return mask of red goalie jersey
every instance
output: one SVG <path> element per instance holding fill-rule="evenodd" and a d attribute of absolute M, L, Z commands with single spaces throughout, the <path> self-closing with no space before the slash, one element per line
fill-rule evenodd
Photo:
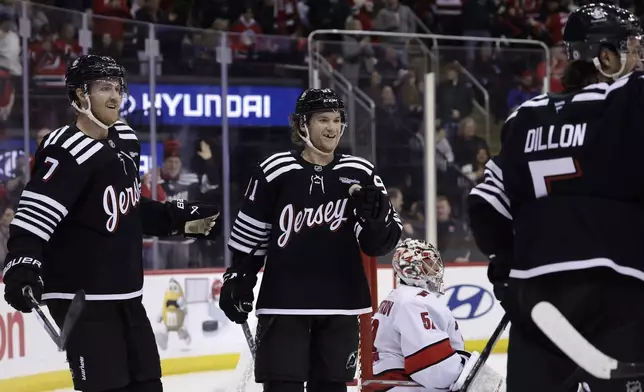
<path fill-rule="evenodd" d="M 374 345 L 374 353 L 373 372 L 376 379 L 401 380 L 413 380 L 425 388 L 411 387 L 396 387 L 389 390 L 395 392 L 446 391 L 457 380 L 463 369 L 464 358 L 458 353 L 464 354 L 464 341 L 456 321 L 448 308 L 438 300 L 436 295 L 423 288 L 401 284 L 381 304 L 373 319 Z"/>

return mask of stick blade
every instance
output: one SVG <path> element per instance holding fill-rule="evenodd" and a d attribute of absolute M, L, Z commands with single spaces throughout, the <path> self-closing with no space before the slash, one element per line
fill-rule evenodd
<path fill-rule="evenodd" d="M 61 332 L 61 346 L 63 350 L 66 349 L 68 339 L 70 335 L 81 316 L 86 304 L 86 296 L 84 290 L 78 290 L 75 295 L 68 309 Z"/>
<path fill-rule="evenodd" d="M 569 322 L 553 304 L 544 301 L 537 304 L 532 310 L 531 315 L 534 322 L 547 337 L 562 351 L 579 366 L 593 376 L 600 379 L 610 379 L 612 371 L 618 368 L 618 361 L 604 354 L 596 348 L 581 335 Z"/>

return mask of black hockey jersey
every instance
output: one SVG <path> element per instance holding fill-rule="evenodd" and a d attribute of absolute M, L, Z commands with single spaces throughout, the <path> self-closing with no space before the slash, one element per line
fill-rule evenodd
<path fill-rule="evenodd" d="M 97 140 L 87 136 L 73 124 L 51 132 L 43 141 L 36 154 L 32 176 L 22 193 L 14 219 L 11 223 L 8 250 L 12 255 L 29 256 L 42 261 L 45 292 L 42 299 L 72 299 L 76 290 L 85 289 L 87 300 L 114 300 L 134 298 L 142 294 L 143 277 L 141 239 L 143 231 L 150 234 L 169 232 L 170 222 L 165 216 L 163 204 L 141 198 L 141 184 L 139 178 L 140 145 L 134 132 L 128 125 L 118 122 L 110 128 L 106 139 Z M 144 228 L 141 215 L 147 212 L 150 217 Z"/>
<path fill-rule="evenodd" d="M 644 172 L 641 168 L 641 154 L 644 138 L 641 116 L 644 105 L 644 74 L 637 72 L 622 77 L 610 85 L 605 83 L 593 84 L 575 93 L 541 95 L 526 102 L 509 116 L 502 131 L 502 148 L 499 155 L 487 163 L 484 182 L 474 188 L 469 197 L 470 220 L 477 242 L 485 254 L 507 253 L 513 256 L 502 258 L 510 264 L 502 267 L 509 269 L 511 278 L 526 279 L 554 272 L 603 267 L 644 280 Z"/>
<path fill-rule="evenodd" d="M 314 165 L 304 160 L 297 151 L 274 154 L 261 162 L 255 169 L 246 190 L 244 200 L 233 226 L 228 244 L 230 250 L 249 254 L 256 248 L 256 256 L 267 256 L 257 304 L 257 314 L 359 314 L 371 311 L 370 291 L 363 267 L 360 249 L 372 256 L 386 254 L 394 247 L 399 239 L 402 227 L 400 219 L 390 203 L 386 222 L 376 230 L 362 227 L 355 218 L 348 190 L 354 184 L 379 186 L 386 193 L 385 187 L 371 163 L 362 158 L 346 155 L 336 155 L 331 163 L 325 166 Z"/>

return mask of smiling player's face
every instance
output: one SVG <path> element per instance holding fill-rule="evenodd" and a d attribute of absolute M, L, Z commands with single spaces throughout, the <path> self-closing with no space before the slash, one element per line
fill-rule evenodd
<path fill-rule="evenodd" d="M 316 148 L 325 153 L 332 153 L 337 147 L 340 139 L 342 127 L 341 115 L 337 112 L 330 111 L 328 112 L 316 113 L 312 115 L 308 128 L 311 142 Z"/>
<path fill-rule="evenodd" d="M 91 82 L 89 89 L 89 97 L 92 112 L 96 118 L 104 124 L 111 125 L 119 119 L 120 115 L 120 109 L 123 98 L 122 84 L 118 78 L 109 78 Z"/>

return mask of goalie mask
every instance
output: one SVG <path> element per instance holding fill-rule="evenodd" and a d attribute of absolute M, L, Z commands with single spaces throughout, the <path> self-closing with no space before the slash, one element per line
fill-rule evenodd
<path fill-rule="evenodd" d="M 311 140 L 311 134 L 309 130 L 309 125 L 313 115 L 317 113 L 331 112 L 339 114 L 341 123 L 340 131 L 337 136 L 339 141 L 346 127 L 346 117 L 344 103 L 332 89 L 306 89 L 299 97 L 296 103 L 295 112 L 290 115 L 291 124 L 295 124 L 300 128 L 297 130 L 300 137 L 308 147 L 323 155 L 329 155 L 334 152 L 324 152 L 314 146 Z"/>
<path fill-rule="evenodd" d="M 600 73 L 607 77 L 616 79 L 640 66 L 643 51 L 642 30 L 638 18 L 628 11 L 611 4 L 596 3 L 583 6 L 569 15 L 564 29 L 563 36 L 568 57 L 572 61 L 578 60 L 592 62 Z M 617 73 L 608 73 L 603 68 L 599 58 L 600 53 L 603 48 L 609 49 L 619 56 L 620 68 Z"/>
<path fill-rule="evenodd" d="M 394 272 L 399 279 L 405 284 L 422 288 L 438 294 L 444 294 L 443 285 L 444 265 L 438 250 L 432 245 L 427 242 L 408 238 L 399 242 L 395 250 L 392 262 Z"/>
<path fill-rule="evenodd" d="M 126 87 L 123 68 L 111 57 L 94 55 L 84 55 L 75 60 L 66 70 L 65 80 L 68 97 L 72 106 L 77 112 L 87 115 L 89 119 L 104 129 L 108 129 L 119 117 L 123 97 L 126 92 Z M 76 93 L 77 89 L 81 89 L 85 100 L 81 102 Z M 92 100 L 97 107 L 92 108 Z"/>

